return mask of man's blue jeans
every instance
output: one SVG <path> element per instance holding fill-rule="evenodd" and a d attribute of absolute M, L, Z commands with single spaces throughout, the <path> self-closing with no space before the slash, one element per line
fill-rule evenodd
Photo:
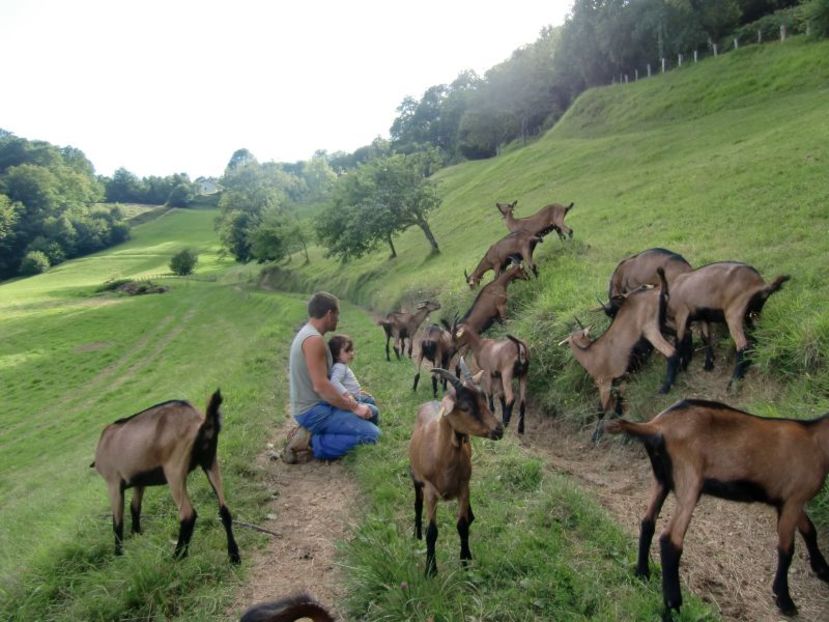
<path fill-rule="evenodd" d="M 349 411 L 340 410 L 326 402 L 320 402 L 305 412 L 295 417 L 297 423 L 311 432 L 312 436 L 311 442 L 314 458 L 322 460 L 331 460 L 341 457 L 356 445 L 364 443 L 375 444 L 381 433 L 380 429 L 374 424 L 361 418 Z"/>

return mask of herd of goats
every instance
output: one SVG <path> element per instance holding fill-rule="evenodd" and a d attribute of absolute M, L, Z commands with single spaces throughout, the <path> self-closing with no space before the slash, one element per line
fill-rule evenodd
<path fill-rule="evenodd" d="M 820 491 L 829 471 L 829 414 L 815 420 L 765 419 L 718 402 L 688 399 L 677 402 L 645 424 L 614 417 L 602 425 L 604 414 L 622 415 L 618 382 L 656 348 L 667 360 L 667 372 L 660 393 L 669 391 L 679 369 L 687 368 L 692 352 L 690 324 L 696 321 L 706 346 L 705 370 L 713 367 L 712 323 L 725 323 L 736 346 L 736 363 L 730 383 L 743 377 L 748 365 L 748 335 L 767 300 L 790 277 L 782 275 L 767 284 L 754 268 L 741 262 L 717 262 L 694 269 L 681 255 L 656 247 L 621 260 L 610 278 L 608 303 L 601 305 L 613 322 L 596 340 L 581 324 L 564 341 L 598 387 L 601 416 L 597 432 L 622 433 L 641 440 L 651 460 L 655 482 L 653 494 L 640 525 L 637 576 L 649 577 L 649 552 L 658 515 L 670 491 L 676 496 L 677 508 L 660 537 L 664 618 L 669 619 L 683 604 L 678 573 L 684 538 L 694 509 L 702 493 L 739 501 L 760 501 L 777 508 L 778 564 L 773 583 L 774 600 L 782 613 L 790 615 L 798 611 L 789 593 L 788 572 L 794 554 L 794 531 L 799 531 L 806 544 L 813 572 L 829 583 L 829 566 L 818 547 L 816 530 L 804 507 Z M 432 393 L 437 399 L 439 382 L 443 383 L 443 398 L 421 405 L 409 445 L 410 471 L 415 493 L 415 536 L 422 540 L 424 499 L 426 504 L 427 577 L 436 574 L 437 501 L 458 499 L 457 525 L 463 566 L 470 561 L 469 528 L 474 519 L 469 496 L 472 465 L 470 435 L 499 440 L 510 422 L 515 399 L 513 381 L 518 380 L 519 434 L 523 434 L 530 352 L 526 342 L 511 335 L 499 340 L 481 336 L 494 322 L 506 320 L 508 284 L 538 271 L 531 254 L 546 234 L 555 231 L 563 241 L 574 233 L 563 221 L 573 205 L 548 205 L 529 218 L 514 218 L 516 203 L 496 204 L 511 232 L 490 247 L 466 283 L 474 290 L 489 269 L 495 278 L 481 289 L 465 316 L 429 326 L 422 331 L 413 390 L 417 390 L 423 359 L 432 363 Z M 197 515 L 186 491 L 186 476 L 199 465 L 204 470 L 217 496 L 231 562 L 240 563 L 239 551 L 233 535 L 231 514 L 225 504 L 217 459 L 221 396 L 218 389 L 211 397 L 204 415 L 186 401 L 164 402 L 107 426 L 100 437 L 93 465 L 106 480 L 111 500 L 116 555 L 122 552 L 125 489 L 134 488 L 131 506 L 132 533 L 140 533 L 141 497 L 146 486 L 168 484 L 179 511 L 180 528 L 174 556 L 186 557 Z M 413 357 L 413 339 L 429 314 L 441 308 L 436 301 L 424 301 L 412 313 L 397 311 L 378 321 L 386 333 L 386 358 L 390 361 L 389 342 L 393 339 L 395 355 Z M 282 622 L 308 617 L 316 621 L 334 620 L 329 611 L 305 595 L 253 607 L 241 618 L 246 622 Z M 473 374 L 463 357 L 473 356 L 478 370 Z M 501 406 L 501 421 L 494 416 L 496 396 Z M 455 359 L 456 373 L 448 370 Z"/>
<path fill-rule="evenodd" d="M 605 332 L 594 340 L 582 324 L 558 345 L 567 345 L 598 388 L 600 417 L 593 438 L 597 441 L 602 431 L 639 438 L 649 453 L 655 480 L 654 491 L 641 524 L 636 575 L 649 577 L 649 552 L 658 515 L 669 492 L 674 491 L 678 505 L 660 538 L 663 593 L 666 619 L 683 604 L 678 573 L 684 538 L 695 506 L 703 493 L 738 501 L 760 501 L 776 507 L 778 515 L 778 565 L 773 584 L 776 605 L 787 616 L 798 611 L 789 593 L 788 570 L 794 553 L 794 532 L 799 530 L 807 546 L 811 567 L 820 579 L 829 583 L 829 566 L 817 546 L 817 532 L 804 507 L 821 489 L 829 471 L 829 414 L 814 420 L 772 419 L 758 417 L 716 401 L 680 400 L 645 424 L 618 419 L 604 420 L 605 414 L 622 415 L 619 382 L 656 349 L 667 359 L 667 372 L 659 393 L 668 393 L 679 370 L 687 368 L 692 354 L 691 322 L 698 323 L 706 351 L 704 369 L 713 370 L 713 323 L 725 324 L 736 346 L 736 362 L 729 385 L 743 377 L 749 364 L 750 334 L 768 298 L 791 277 L 783 274 L 767 284 L 757 270 L 743 262 L 719 261 L 695 269 L 679 254 L 657 247 L 622 259 L 609 280 L 608 302 L 601 306 L 612 322 Z M 495 203 L 511 232 L 491 245 L 473 272 L 464 276 L 473 290 L 490 269 L 496 275 L 480 292 L 464 316 L 428 326 L 420 335 L 413 389 L 417 389 L 423 359 L 432 363 L 432 389 L 436 399 L 438 379 L 453 386 L 440 401 L 421 405 L 409 447 L 410 469 L 415 491 L 415 536 L 422 539 L 423 500 L 428 518 L 426 575 L 435 575 L 436 507 L 438 500 L 457 499 L 462 563 L 472 559 L 468 543 L 469 526 L 474 519 L 468 496 L 471 467 L 470 435 L 499 440 L 509 424 L 515 400 L 513 381 L 518 380 L 519 434 L 523 434 L 530 352 L 526 342 L 511 335 L 499 340 L 480 336 L 496 321 L 505 321 L 508 284 L 538 273 L 532 254 L 537 244 L 552 230 L 564 241 L 574 233 L 563 221 L 573 205 L 550 204 L 528 218 L 514 218 L 515 203 Z M 431 312 L 441 308 L 438 302 L 425 301 L 413 312 L 394 311 L 378 322 L 385 332 L 387 360 L 392 339 L 398 360 L 407 348 L 411 358 L 415 334 Z M 473 375 L 463 359 L 470 352 L 479 371 Z M 495 396 L 501 404 L 501 421 L 493 415 Z M 448 371 L 453 357 L 458 359 L 456 374 Z"/>

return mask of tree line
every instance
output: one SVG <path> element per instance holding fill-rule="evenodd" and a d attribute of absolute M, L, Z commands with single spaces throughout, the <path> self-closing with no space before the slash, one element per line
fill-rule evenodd
<path fill-rule="evenodd" d="M 0 279 L 40 272 L 67 259 L 94 252 L 127 239 L 130 231 L 120 207 L 100 205 L 104 195 L 104 186 L 94 173 L 94 167 L 81 151 L 73 147 L 58 147 L 44 141 L 30 141 L 0 129 Z"/>

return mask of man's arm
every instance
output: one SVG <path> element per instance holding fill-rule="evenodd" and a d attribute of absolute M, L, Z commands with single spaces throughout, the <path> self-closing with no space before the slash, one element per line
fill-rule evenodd
<path fill-rule="evenodd" d="M 350 411 L 366 419 L 371 416 L 369 409 L 349 395 L 341 395 L 327 377 L 327 367 L 326 346 L 322 338 L 315 335 L 303 340 L 302 348 L 314 390 L 324 401 L 342 410 Z"/>

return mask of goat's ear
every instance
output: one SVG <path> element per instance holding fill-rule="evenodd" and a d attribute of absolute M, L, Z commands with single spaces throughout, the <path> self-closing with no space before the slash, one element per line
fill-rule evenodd
<path fill-rule="evenodd" d="M 440 416 L 442 417 L 446 416 L 453 411 L 455 407 L 454 390 L 453 388 L 447 387 L 447 395 L 445 395 L 441 402 L 440 409 Z"/>

